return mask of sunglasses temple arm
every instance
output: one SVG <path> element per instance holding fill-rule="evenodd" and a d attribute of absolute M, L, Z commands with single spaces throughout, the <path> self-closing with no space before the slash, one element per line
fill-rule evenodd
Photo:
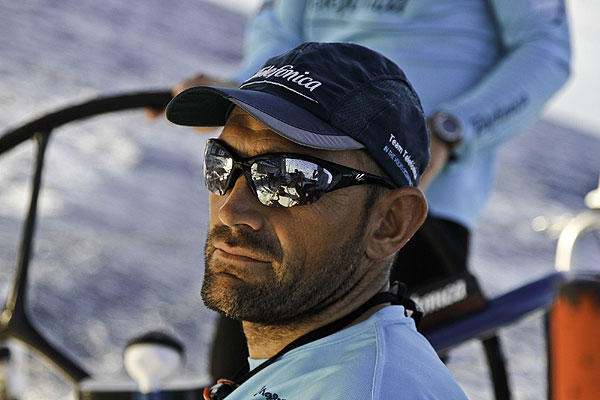
<path fill-rule="evenodd" d="M 360 173 L 356 174 L 343 174 L 339 180 L 333 182 L 329 187 L 328 191 L 330 191 L 352 186 L 364 184 L 375 184 L 379 185 L 384 186 L 390 189 L 394 189 L 398 187 L 387 179 L 364 173 Z"/>

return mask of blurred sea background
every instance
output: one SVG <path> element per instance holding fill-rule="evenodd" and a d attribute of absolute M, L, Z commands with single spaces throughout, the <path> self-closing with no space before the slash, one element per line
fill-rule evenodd
<path fill-rule="evenodd" d="M 199 296 L 203 267 L 203 246 L 207 225 L 207 194 L 201 178 L 201 158 L 206 136 L 159 120 L 150 121 L 141 110 L 112 114 L 68 125 L 53 133 L 47 155 L 34 257 L 31 267 L 28 309 L 35 325 L 54 343 L 100 379 L 128 380 L 122 365 L 122 350 L 130 338 L 158 328 L 179 338 L 187 348 L 186 364 L 178 379 L 208 382 L 207 359 L 215 315 L 204 307 Z M 0 134 L 49 112 L 102 95 L 170 88 L 175 82 L 201 71 L 222 76 L 240 61 L 246 17 L 258 6 L 258 1 L 147 0 L 143 2 L 72 0 L 28 0 L 17 2 L 0 0 Z M 584 210 L 583 196 L 598 185 L 600 170 L 600 113 L 598 107 L 600 56 L 596 46 L 600 33 L 600 3 L 593 0 L 568 1 L 574 51 L 573 78 L 551 102 L 541 120 L 501 150 L 496 187 L 473 238 L 471 266 L 489 295 L 495 296 L 553 271 L 556 237 L 532 229 L 533 218 L 544 216 L 556 221 Z M 0 295 L 8 296 L 30 188 L 35 147 L 29 141 L 0 156 Z M 537 314 L 501 332 L 516 400 L 546 398 L 546 364 L 542 314 Z M 448 365 L 471 400 L 494 398 L 480 344 L 473 340 L 451 351 Z M 72 395 L 69 384 L 37 358 L 26 356 L 21 359 L 24 384 L 23 399 L 65 399 Z M 574 256 L 578 269 L 599 269 L 600 254 L 597 239 L 585 238 Z"/>

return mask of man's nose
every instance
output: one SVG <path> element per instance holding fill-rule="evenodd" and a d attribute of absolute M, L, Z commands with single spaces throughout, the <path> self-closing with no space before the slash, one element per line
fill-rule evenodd
<path fill-rule="evenodd" d="M 250 188 L 244 174 L 240 174 L 233 186 L 230 190 L 226 192 L 224 196 L 217 196 L 223 199 L 218 211 L 218 216 L 222 223 L 230 227 L 246 225 L 254 230 L 259 230 L 263 227 L 264 219 L 264 212 L 265 206 L 260 203 Z"/>

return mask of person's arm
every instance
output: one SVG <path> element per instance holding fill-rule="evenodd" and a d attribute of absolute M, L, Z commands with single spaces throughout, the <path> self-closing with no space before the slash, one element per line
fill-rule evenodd
<path fill-rule="evenodd" d="M 236 87 L 260 69 L 267 58 L 284 52 L 302 43 L 302 26 L 305 0 L 265 0 L 258 12 L 249 19 L 244 39 L 244 55 L 241 64 L 228 78 L 218 78 L 202 73 L 183 80 L 173 87 L 173 94 L 175 95 L 190 87 L 203 85 L 225 87 Z"/>
<path fill-rule="evenodd" d="M 249 21 L 246 30 L 243 61 L 235 73 L 231 76 L 229 80 L 240 83 L 246 80 L 261 68 L 265 60 L 271 57 L 288 51 L 303 42 L 302 24 L 304 20 L 305 0 L 265 0 L 259 11 Z"/>
<path fill-rule="evenodd" d="M 443 111 L 457 117 L 462 124 L 464 136 L 460 145 L 454 149 L 457 157 L 467 157 L 479 148 L 498 145 L 522 130 L 537 119 L 544 105 L 550 98 L 566 81 L 570 72 L 570 45 L 567 18 L 563 0 L 488 0 L 490 7 L 496 18 L 505 54 L 498 64 L 473 88 L 457 98 L 440 105 L 438 111 Z"/>
<path fill-rule="evenodd" d="M 188 88 L 196 86 L 210 86 L 234 88 L 258 71 L 266 59 L 274 55 L 280 54 L 302 43 L 302 26 L 305 0 L 265 0 L 260 9 L 248 22 L 245 35 L 244 56 L 239 68 L 229 77 L 221 78 L 202 73 L 184 79 L 173 86 L 172 91 L 174 96 Z M 159 111 L 147 109 L 147 114 L 151 119 L 164 114 L 164 110 Z M 206 128 L 195 128 L 200 131 L 209 130 Z"/>
<path fill-rule="evenodd" d="M 241 64 L 229 77 L 219 78 L 202 73 L 185 79 L 174 86 L 173 93 L 175 95 L 188 88 L 201 85 L 225 87 L 236 87 L 260 69 L 267 58 L 284 52 L 302 43 L 302 23 L 305 4 L 305 0 L 265 0 L 258 12 L 249 18 L 244 39 L 244 55 Z"/>

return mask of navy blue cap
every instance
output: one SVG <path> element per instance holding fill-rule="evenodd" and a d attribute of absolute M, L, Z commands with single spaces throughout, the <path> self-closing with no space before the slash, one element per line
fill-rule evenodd
<path fill-rule="evenodd" d="M 193 87 L 177 95 L 167 106 L 166 115 L 172 123 L 189 126 L 224 126 L 232 109 L 236 105 L 275 132 L 296 143 L 313 148 L 336 150 L 365 149 L 398 186 L 416 186 L 429 161 L 429 138 L 426 122 L 418 96 L 400 68 L 381 54 L 360 45 L 345 43 L 322 43 L 308 42 L 281 55 L 269 59 L 259 71 L 240 85 L 239 89 L 207 87 Z"/>

